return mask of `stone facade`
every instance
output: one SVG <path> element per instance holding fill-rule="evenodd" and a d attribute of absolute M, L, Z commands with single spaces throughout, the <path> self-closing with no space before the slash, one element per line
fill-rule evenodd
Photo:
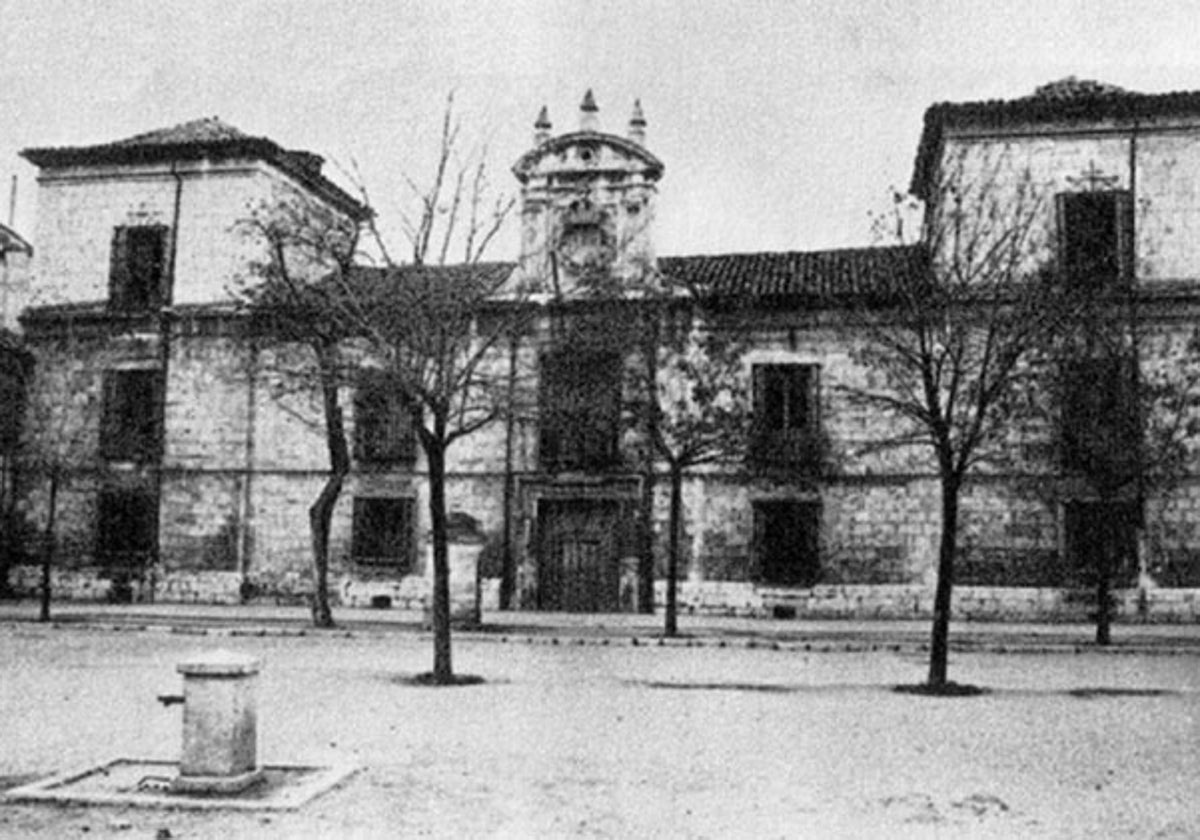
<path fill-rule="evenodd" d="M 208 125 L 184 145 L 167 131 L 171 153 L 127 157 L 107 151 L 35 150 L 29 157 L 42 167 L 35 283 L 60 303 L 30 311 L 23 322 L 40 371 L 32 401 L 59 418 L 63 431 L 45 445 L 71 446 L 72 471 L 59 493 L 59 596 L 237 603 L 248 598 L 300 601 L 311 588 L 307 510 L 321 487 L 328 461 L 313 394 L 282 394 L 279 364 L 308 365 L 302 350 L 262 346 L 230 305 L 227 290 L 247 278 L 260 246 L 237 225 L 255 205 L 295 191 L 353 218 L 357 207 L 313 173 L 312 161 Z M 535 147 L 513 167 L 521 190 L 522 253 L 513 275 L 559 294 L 598 274 L 636 283 L 649 269 L 710 273 L 754 301 L 753 341 L 743 360 L 746 380 L 778 391 L 786 412 L 804 411 L 820 436 L 819 469 L 749 471 L 744 464 L 698 468 L 685 475 L 681 607 L 684 611 L 789 617 L 925 617 L 931 613 L 941 500 L 934 466 L 925 451 L 873 452 L 889 421 L 849 398 L 845 389 L 878 376 L 857 361 L 862 338 L 823 292 L 868 279 L 880 260 L 904 257 L 884 250 L 657 259 L 652 230 L 661 164 L 646 148 L 646 123 L 637 106 L 624 137 L 600 132 L 595 102 L 587 97 L 578 130 L 554 136 L 545 113 L 536 123 Z M 517 608 L 644 610 L 647 593 L 662 604 L 667 485 L 661 472 L 648 494 L 637 425 L 622 423 L 604 468 L 549 458 L 545 419 L 539 415 L 554 327 L 547 321 L 493 361 L 500 370 L 511 364 L 519 408 L 450 449 L 448 507 L 463 536 L 453 547 L 463 569 L 477 559 L 478 577 L 461 591 L 495 609 L 507 587 Z M 1055 262 L 1058 245 L 1056 195 L 1094 186 L 1132 193 L 1137 278 L 1147 293 L 1144 365 L 1152 366 L 1181 353 L 1194 321 L 1199 266 L 1196 248 L 1199 106 L 1134 97 L 1135 108 L 1088 111 L 1012 105 L 934 106 L 922 141 L 913 189 L 918 195 L 953 163 L 966 178 L 985 173 L 1002 193 L 1028 180 L 1040 205 L 1030 265 Z M 1016 473 L 976 478 L 965 491 L 956 615 L 980 618 L 1081 619 L 1095 607 L 1065 569 L 1068 537 L 1063 498 L 1029 492 Z M 347 604 L 418 608 L 428 601 L 430 545 L 426 470 L 419 450 L 412 461 L 385 468 L 357 459 L 334 514 L 331 554 L 334 597 Z M 1200 473 L 1192 459 L 1182 480 L 1146 500 L 1136 576 L 1116 593 L 1119 614 L 1153 620 L 1200 621 Z M 174 271 L 168 311 L 126 316 L 107 307 L 115 229 L 161 226 Z M 158 460 L 122 462 L 103 456 L 107 380 L 120 370 L 164 370 Z M 153 499 L 153 540 L 124 567 L 103 552 L 129 546 L 103 531 L 113 504 L 139 493 Z M 640 560 L 642 510 L 651 510 L 656 558 L 652 569 Z M 46 483 L 29 479 L 24 507 L 32 521 L 44 516 Z M 352 440 L 368 421 L 351 387 L 342 392 Z M 35 588 L 36 569 L 24 566 L 11 575 L 17 587 Z M 610 313 L 602 328 L 617 331 L 635 305 Z M 628 415 L 633 396 L 622 386 L 620 413 Z M 636 369 L 639 355 L 631 350 L 618 365 Z"/>

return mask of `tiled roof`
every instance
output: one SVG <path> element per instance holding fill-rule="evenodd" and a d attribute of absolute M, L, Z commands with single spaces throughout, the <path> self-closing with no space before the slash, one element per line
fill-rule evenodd
<path fill-rule="evenodd" d="M 124 147 L 195 144 L 209 144 L 230 141 L 251 139 L 249 135 L 215 117 L 206 117 L 169 127 L 139 134 L 116 142 L 111 145 Z"/>
<path fill-rule="evenodd" d="M 436 278 L 447 283 L 459 283 L 478 284 L 481 289 L 493 292 L 512 275 L 518 264 L 510 262 L 480 262 L 469 264 L 435 265 L 404 265 L 389 267 L 373 267 L 359 266 L 354 269 L 351 282 L 371 285 L 380 284 L 399 284 L 410 278 Z"/>
<path fill-rule="evenodd" d="M 968 127 L 993 128 L 1019 124 L 1066 122 L 1093 122 L 1101 120 L 1129 121 L 1154 117 L 1200 115 L 1200 91 L 1148 94 L 1133 92 L 1099 82 L 1069 77 L 1037 88 L 1031 95 L 1011 100 L 995 100 L 960 103 L 937 103 L 925 112 L 924 128 L 918 148 L 910 190 L 916 196 L 925 198 L 932 187 L 934 168 L 941 153 L 944 133 L 947 128 Z"/>
<path fill-rule="evenodd" d="M 917 245 L 801 252 L 767 252 L 659 258 L 658 263 L 662 273 L 701 292 L 719 296 L 750 296 L 758 298 L 784 299 L 818 305 L 884 297 L 897 278 L 919 269 L 923 262 L 923 251 Z"/>
<path fill-rule="evenodd" d="M 159 163 L 181 160 L 221 160 L 235 158 L 248 158 L 266 161 L 300 181 L 313 192 L 355 218 L 362 219 L 369 217 L 369 209 L 321 174 L 323 158 L 310 152 L 284 149 L 268 138 L 248 135 L 213 116 L 135 135 L 115 142 L 89 146 L 29 148 L 21 151 L 21 155 L 40 168 L 54 168 L 110 164 L 121 165 Z"/>

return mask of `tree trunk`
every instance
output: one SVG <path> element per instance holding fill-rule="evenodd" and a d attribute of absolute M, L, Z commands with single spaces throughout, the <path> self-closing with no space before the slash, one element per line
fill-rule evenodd
<path fill-rule="evenodd" d="M 10 580 L 10 570 L 15 552 L 14 504 L 15 490 L 15 478 L 12 457 L 6 454 L 3 458 L 3 472 L 0 477 L 3 482 L 3 514 L 2 533 L 3 545 L 0 551 L 0 600 L 5 600 L 13 596 Z"/>
<path fill-rule="evenodd" d="M 55 466 L 50 473 L 49 493 L 46 524 L 44 537 L 40 600 L 40 608 L 39 621 L 48 623 L 51 619 L 51 572 L 55 554 L 55 536 L 57 497 L 59 482 L 59 469 Z"/>
<path fill-rule="evenodd" d="M 447 527 L 445 492 L 446 488 L 445 445 L 441 436 L 428 437 L 424 439 L 429 476 L 429 509 L 432 527 L 433 583 L 431 618 L 434 646 L 433 682 L 437 684 L 449 684 L 454 680 L 451 656 L 451 622 Z"/>
<path fill-rule="evenodd" d="M 1112 560 L 1114 548 L 1114 538 L 1116 530 L 1107 520 L 1103 526 L 1103 536 L 1101 549 L 1096 560 L 1096 630 L 1095 641 L 1098 646 L 1108 646 L 1111 642 L 1111 580 L 1114 564 Z"/>
<path fill-rule="evenodd" d="M 654 607 L 654 507 L 656 476 L 655 465 L 655 441 L 657 437 L 657 384 L 658 330 L 654 314 L 645 316 L 648 320 L 644 325 L 643 354 L 645 367 L 643 373 L 646 396 L 645 402 L 646 408 L 644 417 L 646 441 L 640 504 L 638 591 L 638 612 L 652 615 Z"/>
<path fill-rule="evenodd" d="M 330 628 L 335 626 L 328 594 L 329 540 L 332 515 L 344 481 L 344 474 L 331 472 L 317 499 L 309 508 L 309 518 L 312 543 L 314 578 L 314 589 L 310 606 L 314 626 L 320 628 Z"/>
<path fill-rule="evenodd" d="M 957 544 L 957 529 L 960 483 L 957 478 L 943 475 L 941 483 L 942 504 L 941 531 L 931 639 L 928 685 L 932 687 L 946 686 L 947 681 L 949 627 L 951 614 L 954 562 Z"/>
<path fill-rule="evenodd" d="M 320 372 L 327 447 L 330 457 L 330 472 L 325 484 L 309 510 L 309 518 L 312 543 L 314 575 L 314 589 L 311 605 L 314 626 L 324 628 L 334 627 L 334 623 L 329 601 L 328 584 L 330 527 L 333 513 L 346 476 L 350 470 L 350 461 L 341 406 L 339 400 L 337 374 L 331 349 L 318 347 L 317 353 Z"/>
<path fill-rule="evenodd" d="M 680 463 L 672 461 L 670 465 L 670 495 L 667 581 L 666 604 L 665 635 L 671 637 L 678 635 L 677 610 L 677 584 L 679 563 L 680 535 L 682 515 L 682 485 L 683 471 Z"/>

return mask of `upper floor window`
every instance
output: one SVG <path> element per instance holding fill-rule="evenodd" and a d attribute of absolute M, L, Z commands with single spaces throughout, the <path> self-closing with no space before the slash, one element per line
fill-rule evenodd
<path fill-rule="evenodd" d="M 1061 193 L 1057 198 L 1060 258 L 1064 275 L 1069 282 L 1089 288 L 1110 287 L 1130 278 L 1133 254 L 1131 201 L 1128 191 Z"/>
<path fill-rule="evenodd" d="M 762 364 L 753 366 L 754 434 L 751 443 L 751 459 L 759 465 L 813 466 L 819 427 L 819 366 L 804 364 Z"/>
<path fill-rule="evenodd" d="M 394 464 L 413 463 L 416 452 L 416 443 L 411 406 L 394 381 L 383 372 L 371 371 L 360 376 L 354 400 L 354 453 L 356 460 L 362 464 Z"/>
<path fill-rule="evenodd" d="M 601 351 L 572 350 L 555 352 L 544 357 L 541 364 L 540 397 L 539 459 L 543 469 L 554 471 L 605 469 L 613 466 L 620 460 L 618 451 L 621 391 L 621 360 L 618 354 Z"/>
<path fill-rule="evenodd" d="M 159 424 L 162 413 L 162 377 L 157 369 L 132 369 L 105 371 L 101 426 L 101 455 L 110 460 L 147 462 L 157 460 L 160 450 Z"/>
<path fill-rule="evenodd" d="M 117 227 L 114 231 L 110 261 L 109 302 L 112 308 L 121 311 L 149 311 L 161 306 L 164 300 L 168 227 L 159 225 Z"/>
<path fill-rule="evenodd" d="M 1133 359 L 1121 355 L 1072 359 L 1064 368 L 1064 403 L 1061 424 L 1063 466 L 1069 470 L 1084 473 L 1096 481 L 1121 483 L 1139 466 L 1127 457 L 1138 451 L 1141 425 L 1136 395 L 1136 371 Z"/>

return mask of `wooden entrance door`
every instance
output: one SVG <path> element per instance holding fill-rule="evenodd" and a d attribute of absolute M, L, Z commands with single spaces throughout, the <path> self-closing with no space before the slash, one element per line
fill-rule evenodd
<path fill-rule="evenodd" d="M 619 504 L 613 500 L 541 500 L 538 505 L 540 538 L 539 555 L 539 609 L 551 611 L 590 612 L 610 612 L 619 610 Z"/>

